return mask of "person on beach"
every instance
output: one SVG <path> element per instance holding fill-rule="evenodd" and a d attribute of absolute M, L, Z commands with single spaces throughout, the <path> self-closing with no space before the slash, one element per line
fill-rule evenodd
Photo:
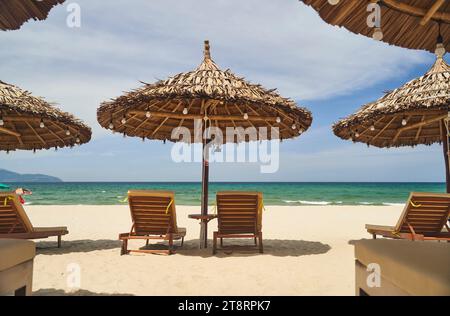
<path fill-rule="evenodd" d="M 32 191 L 25 188 L 17 188 L 14 192 L 18 195 L 20 203 L 23 204 L 25 204 L 25 199 L 22 197 L 28 195 L 32 195 Z"/>

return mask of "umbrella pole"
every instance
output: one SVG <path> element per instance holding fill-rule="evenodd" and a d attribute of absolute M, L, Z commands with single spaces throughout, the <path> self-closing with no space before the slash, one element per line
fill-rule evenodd
<path fill-rule="evenodd" d="M 447 193 L 450 193 L 450 169 L 449 160 L 450 162 L 449 155 L 450 157 L 449 137 L 450 121 L 445 121 L 444 119 L 443 124 L 443 128 L 441 129 L 443 142 L 443 147 L 444 157 L 446 172 L 446 189 Z"/>
<path fill-rule="evenodd" d="M 208 215 L 208 197 L 209 175 L 209 150 L 205 150 L 207 147 L 208 141 L 207 137 L 204 136 L 204 132 L 206 128 L 206 122 L 203 126 L 203 130 L 202 157 L 202 185 L 201 208 L 201 214 L 205 216 Z M 200 244 L 200 248 L 207 248 L 207 219 L 201 220 Z"/>

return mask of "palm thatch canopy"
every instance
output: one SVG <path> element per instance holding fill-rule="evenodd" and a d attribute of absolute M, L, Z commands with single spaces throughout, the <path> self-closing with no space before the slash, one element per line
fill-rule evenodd
<path fill-rule="evenodd" d="M 344 139 L 350 139 L 378 147 L 388 147 L 411 146 L 422 144 L 428 145 L 443 141 L 441 132 L 445 129 L 444 122 L 450 108 L 450 67 L 442 57 L 438 57 L 434 65 L 425 75 L 410 81 L 401 87 L 387 94 L 375 102 L 367 104 L 354 114 L 334 125 L 334 133 Z"/>
<path fill-rule="evenodd" d="M 442 0 L 425 1 L 421 0 L 382 0 L 377 2 L 381 5 L 381 27 L 383 35 L 382 41 L 394 45 L 407 48 L 426 50 L 434 52 L 436 45 L 436 39 L 439 33 L 439 22 L 444 42 L 447 51 L 450 51 L 450 1 Z M 373 0 L 341 0 L 335 5 L 330 4 L 328 0 L 302 0 L 305 4 L 314 8 L 323 20 L 332 25 L 341 26 L 354 33 L 363 35 L 368 37 L 372 37 L 374 29 L 368 26 L 366 21 L 368 16 L 367 7 Z"/>
<path fill-rule="evenodd" d="M 14 30 L 18 29 L 27 21 L 31 19 L 38 20 L 44 20 L 47 18 L 48 14 L 53 7 L 64 2 L 66 0 L 2 0 L 0 3 L 0 30 L 6 31 L 7 30 Z"/>
<path fill-rule="evenodd" d="M 45 101 L 41 98 L 32 96 L 28 91 L 25 91 L 13 85 L 0 81 L 0 150 L 12 151 L 13 150 L 32 150 L 53 148 L 71 146 L 88 142 L 91 137 L 91 129 L 72 115 L 59 110 Z"/>
<path fill-rule="evenodd" d="M 192 142 L 196 141 L 194 137 L 194 119 L 208 119 L 211 126 L 220 128 L 225 135 L 227 127 L 268 127 L 278 127 L 281 139 L 292 138 L 298 136 L 310 127 L 312 120 L 311 113 L 306 109 L 297 107 L 293 101 L 282 97 L 273 90 L 267 90 L 259 85 L 252 84 L 235 75 L 229 70 L 223 71 L 215 64 L 210 55 L 209 42 L 205 41 L 204 61 L 193 71 L 178 74 L 164 81 L 160 81 L 153 84 L 145 84 L 140 88 L 111 101 L 103 103 L 99 108 L 97 114 L 100 125 L 126 135 L 159 140 L 171 140 L 171 132 L 178 127 L 185 127 L 191 130 Z"/>

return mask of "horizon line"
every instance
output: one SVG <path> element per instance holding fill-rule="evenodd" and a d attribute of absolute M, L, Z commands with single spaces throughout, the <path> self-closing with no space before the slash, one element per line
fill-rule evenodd
<path fill-rule="evenodd" d="M 293 183 L 304 184 L 313 183 L 322 184 L 326 183 L 333 184 L 359 183 L 363 183 L 396 184 L 415 184 L 419 183 L 434 184 L 444 184 L 447 182 L 433 181 L 230 181 L 226 180 L 224 181 L 209 181 L 210 184 L 234 183 L 255 184 L 266 184 L 289 183 Z M 135 183 L 146 183 L 150 184 L 167 183 L 172 183 L 201 184 L 201 181 L 89 181 L 66 181 L 63 180 L 59 181 L 34 181 L 29 182 L 25 181 L 15 181 L 11 182 L 5 181 L 1 181 L 4 183 L 16 183 L 39 184 L 47 184 L 70 183 Z"/>

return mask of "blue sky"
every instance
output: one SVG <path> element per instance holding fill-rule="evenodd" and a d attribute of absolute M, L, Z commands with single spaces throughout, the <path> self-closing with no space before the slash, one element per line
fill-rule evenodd
<path fill-rule="evenodd" d="M 172 163 L 170 155 L 172 145 L 121 137 L 101 128 L 96 121 L 96 109 L 102 101 L 121 95 L 124 91 L 139 87 L 139 81 L 152 82 L 196 67 L 201 62 L 203 40 L 210 39 L 213 59 L 224 69 L 230 68 L 234 73 L 268 88 L 277 88 L 282 95 L 291 98 L 312 111 L 314 118 L 313 126 L 299 138 L 281 143 L 280 170 L 274 174 L 260 174 L 259 164 L 212 164 L 211 181 L 444 181 L 444 167 L 442 149 L 439 145 L 394 149 L 379 149 L 338 139 L 331 131 L 332 123 L 356 110 L 361 105 L 381 97 L 384 91 L 394 88 L 424 73 L 435 61 L 432 54 L 389 46 L 325 24 L 312 9 L 295 0 L 182 0 L 110 0 L 70 0 L 52 11 L 47 22 L 29 22 L 19 31 L 2 33 L 0 79 L 19 86 L 58 104 L 61 109 L 75 114 L 93 128 L 93 140 L 88 144 L 72 149 L 54 151 L 1 153 L 1 167 L 23 173 L 46 173 L 71 181 L 199 181 L 201 174 L 200 163 Z M 67 5 L 74 2 L 81 6 L 81 28 L 66 27 Z"/>

